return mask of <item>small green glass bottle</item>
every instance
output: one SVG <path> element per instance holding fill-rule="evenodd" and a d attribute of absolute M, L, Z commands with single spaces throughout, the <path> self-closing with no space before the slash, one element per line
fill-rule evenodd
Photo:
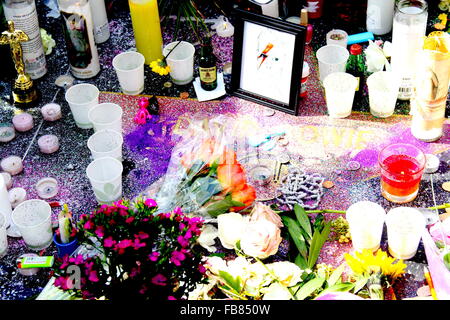
<path fill-rule="evenodd" d="M 217 88 L 217 67 L 216 65 L 217 59 L 213 53 L 213 48 L 210 39 L 207 39 L 200 49 L 199 70 L 199 75 L 202 89 L 207 91 L 211 91 Z"/>
<path fill-rule="evenodd" d="M 358 83 L 355 95 L 355 99 L 360 100 L 361 98 L 365 83 L 364 77 L 365 71 L 365 63 L 364 58 L 362 54 L 362 46 L 358 44 L 353 44 L 350 48 L 350 56 L 347 63 L 346 68 L 346 72 L 353 75 L 358 79 Z"/>

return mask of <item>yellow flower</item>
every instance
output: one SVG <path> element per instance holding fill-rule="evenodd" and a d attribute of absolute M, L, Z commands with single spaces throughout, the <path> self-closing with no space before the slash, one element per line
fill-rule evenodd
<path fill-rule="evenodd" d="M 447 24 L 447 14 L 443 13 L 438 16 L 438 18 L 439 22 L 434 24 L 434 28 L 438 30 L 444 30 Z"/>
<path fill-rule="evenodd" d="M 371 250 L 366 249 L 361 252 L 356 252 L 354 256 L 349 254 L 345 254 L 345 259 L 347 263 L 354 273 L 358 275 L 369 276 L 375 274 L 379 274 L 394 279 L 402 275 L 405 271 L 406 266 L 402 260 L 395 262 L 396 258 L 388 257 L 387 253 L 379 249 L 374 256 Z"/>
<path fill-rule="evenodd" d="M 168 66 L 165 60 L 158 59 L 156 60 L 151 62 L 150 64 L 150 68 L 151 68 L 153 72 L 157 73 L 162 76 L 165 75 L 169 74 L 170 70 L 170 66 Z"/>

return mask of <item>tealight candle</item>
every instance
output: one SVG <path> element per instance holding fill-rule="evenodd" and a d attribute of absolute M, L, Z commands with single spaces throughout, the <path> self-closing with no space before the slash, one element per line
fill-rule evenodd
<path fill-rule="evenodd" d="M 26 200 L 27 194 L 26 190 L 22 188 L 18 187 L 10 190 L 9 191 L 9 200 L 11 204 L 12 208 L 14 208 Z"/>
<path fill-rule="evenodd" d="M 8 142 L 14 139 L 15 137 L 15 130 L 13 126 L 5 125 L 7 126 L 0 126 L 0 142 Z"/>
<path fill-rule="evenodd" d="M 37 182 L 36 187 L 35 187 L 37 191 L 39 197 L 43 199 L 49 199 L 57 195 L 59 189 L 58 188 L 58 184 L 56 179 L 52 178 L 43 178 Z"/>
<path fill-rule="evenodd" d="M 28 131 L 32 129 L 34 125 L 33 118 L 29 113 L 24 112 L 14 116 L 12 120 L 15 129 L 20 132 L 24 132 Z"/>
<path fill-rule="evenodd" d="M 1 174 L 4 180 L 5 184 L 5 185 L 7 189 L 10 189 L 12 185 L 12 178 L 10 174 L 6 172 L 0 172 L 0 176 Z"/>
<path fill-rule="evenodd" d="M 45 121 L 55 121 L 61 118 L 62 116 L 61 110 L 61 106 L 59 104 L 55 103 L 51 103 L 44 105 L 41 109 L 41 113 Z"/>
<path fill-rule="evenodd" d="M 233 36 L 234 32 L 234 26 L 230 23 L 227 21 L 225 21 L 225 22 L 218 25 L 216 29 L 217 34 L 221 37 L 229 37 Z"/>
<path fill-rule="evenodd" d="M 5 158 L 0 162 L 0 166 L 2 170 L 12 175 L 16 175 L 23 171 L 23 165 L 22 160 L 20 157 L 16 156 L 10 156 L 6 158 Z"/>
<path fill-rule="evenodd" d="M 59 148 L 59 140 L 57 136 L 53 135 L 44 135 L 38 139 L 38 144 L 41 152 L 46 154 L 50 154 L 56 152 Z"/>

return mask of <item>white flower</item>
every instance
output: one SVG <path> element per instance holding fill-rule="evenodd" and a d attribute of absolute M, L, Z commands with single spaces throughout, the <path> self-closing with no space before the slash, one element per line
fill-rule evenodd
<path fill-rule="evenodd" d="M 278 250 L 279 245 L 282 241 L 280 229 L 273 223 L 267 220 L 263 219 L 246 224 L 241 240 L 241 248 L 245 254 L 262 259 L 266 258 L 271 255 L 275 254 Z"/>
<path fill-rule="evenodd" d="M 269 285 L 273 281 L 266 267 L 260 262 L 252 263 L 248 268 L 248 272 L 249 276 L 245 284 L 245 291 L 250 295 L 256 297 L 260 295 L 260 291 L 262 287 Z"/>
<path fill-rule="evenodd" d="M 269 287 L 263 289 L 262 291 L 264 294 L 263 300 L 289 300 L 293 297 L 292 296 L 288 289 L 284 286 L 277 282 L 273 282 Z"/>
<path fill-rule="evenodd" d="M 214 246 L 215 242 L 215 238 L 218 237 L 218 229 L 213 226 L 208 224 L 203 227 L 201 234 L 197 240 L 200 245 L 204 248 L 210 252 L 214 252 L 217 250 Z"/>
<path fill-rule="evenodd" d="M 196 288 L 190 292 L 189 292 L 188 296 L 188 300 L 211 300 L 210 296 L 208 294 L 216 285 L 217 284 L 217 280 L 216 279 L 212 279 L 210 278 L 206 284 L 197 284 Z"/>
<path fill-rule="evenodd" d="M 217 256 L 211 256 L 213 257 L 208 257 L 206 263 L 205 267 L 212 273 L 216 275 L 220 274 L 219 273 L 219 271 L 226 271 L 227 269 L 227 265 L 225 261 L 221 258 Z"/>
<path fill-rule="evenodd" d="M 377 44 L 370 40 L 369 41 L 369 45 L 365 50 L 367 70 L 369 72 L 374 72 L 381 71 L 383 70 L 385 65 L 386 65 L 387 71 L 390 67 L 389 63 L 386 58 L 384 51 Z"/>
<path fill-rule="evenodd" d="M 218 227 L 219 238 L 223 246 L 228 249 L 234 249 L 236 244 L 241 238 L 244 227 L 247 221 L 242 215 L 238 213 L 233 212 L 231 213 L 223 214 L 219 215 L 217 219 Z"/>
<path fill-rule="evenodd" d="M 295 285 L 301 281 L 301 276 L 303 272 L 297 265 L 288 261 L 282 261 L 273 263 L 266 265 L 274 274 L 283 286 L 290 287 Z"/>
<path fill-rule="evenodd" d="M 228 261 L 227 264 L 228 270 L 227 268 L 228 273 L 234 277 L 235 278 L 239 276 L 243 280 L 247 279 L 249 275 L 248 270 L 250 264 L 248 260 L 245 258 L 240 256 L 236 258 L 236 259 Z"/>

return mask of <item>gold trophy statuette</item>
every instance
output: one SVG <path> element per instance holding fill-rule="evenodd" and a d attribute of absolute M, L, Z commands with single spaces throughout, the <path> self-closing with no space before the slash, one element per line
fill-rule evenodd
<path fill-rule="evenodd" d="M 8 21 L 8 29 L 0 34 L 0 45 L 5 44 L 10 45 L 11 55 L 15 65 L 15 68 L 18 74 L 13 87 L 13 97 L 14 103 L 23 106 L 31 104 L 38 99 L 38 93 L 30 77 L 25 71 L 22 48 L 20 43 L 30 40 L 29 38 L 23 31 L 15 29 L 13 21 Z"/>

